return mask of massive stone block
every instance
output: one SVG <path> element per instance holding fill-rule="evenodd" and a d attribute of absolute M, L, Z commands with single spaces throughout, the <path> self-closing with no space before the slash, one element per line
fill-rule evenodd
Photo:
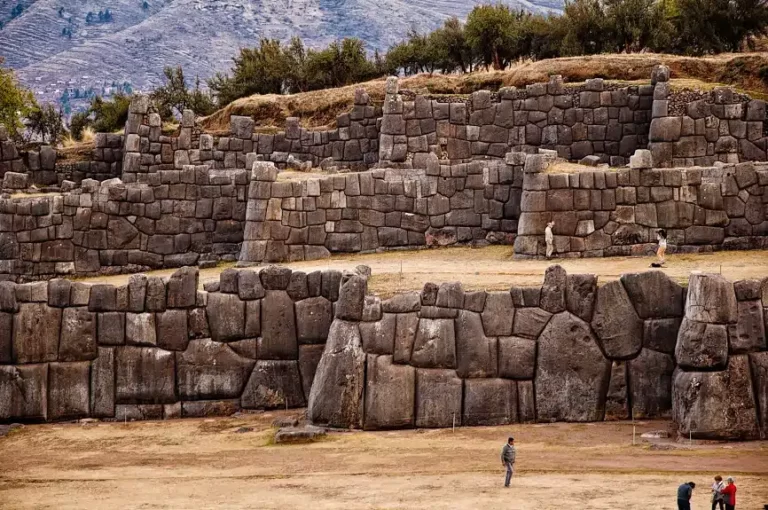
<path fill-rule="evenodd" d="M 379 321 L 373 322 L 364 322 L 359 325 L 364 350 L 370 354 L 393 354 L 394 350 L 394 342 L 397 324 L 397 314 L 384 313 Z"/>
<path fill-rule="evenodd" d="M 517 336 L 521 336 L 534 339 L 538 337 L 544 329 L 552 316 L 552 314 L 536 307 L 517 309 L 513 330 L 513 335 Z"/>
<path fill-rule="evenodd" d="M 310 394 L 316 371 L 323 353 L 325 345 L 319 344 L 313 344 L 309 345 L 299 345 L 299 356 L 298 361 L 300 374 L 302 382 L 302 386 L 305 398 Z"/>
<path fill-rule="evenodd" d="M 157 345 L 157 333 L 154 313 L 126 313 L 126 343 L 134 345 L 145 345 L 152 346 Z"/>
<path fill-rule="evenodd" d="M 694 273 L 689 276 L 688 294 L 685 309 L 685 317 L 693 321 L 710 323 L 723 324 L 736 323 L 738 316 L 736 300 L 733 284 L 719 275 Z"/>
<path fill-rule="evenodd" d="M 393 361 L 396 363 L 409 363 L 410 361 L 419 321 L 418 313 L 398 313 L 397 318 L 394 350 Z"/>
<path fill-rule="evenodd" d="M 610 361 L 605 359 L 588 325 L 567 311 L 553 316 L 540 336 L 538 342 L 536 378 L 536 407 L 539 421 L 599 421 L 603 419 L 605 404 L 605 397 L 610 375 Z"/>
<path fill-rule="evenodd" d="M 48 413 L 48 364 L 32 364 L 19 366 L 5 365 L 0 365 L 0 421 L 17 419 L 32 420 L 46 420 Z"/>
<path fill-rule="evenodd" d="M 679 317 L 683 316 L 683 308 L 685 297 L 683 287 L 674 281 L 661 271 L 648 271 L 640 273 L 624 274 L 620 279 L 630 300 L 634 306 L 638 316 L 643 319 Z"/>
<path fill-rule="evenodd" d="M 592 318 L 597 290 L 597 276 L 590 274 L 576 274 L 574 275 L 567 275 L 565 299 L 566 301 L 566 309 L 583 320 L 589 322 Z"/>
<path fill-rule="evenodd" d="M 156 332 L 156 338 L 157 346 L 165 350 L 184 351 L 187 347 L 189 341 L 188 320 L 187 309 L 169 309 L 165 311 L 155 314 Z"/>
<path fill-rule="evenodd" d="M 466 379 L 464 383 L 464 399 L 462 417 L 462 425 L 467 426 L 494 425 L 504 425 L 518 422 L 517 401 L 517 387 L 515 381 L 504 379 Z"/>
<path fill-rule="evenodd" d="M 517 379 L 533 379 L 535 371 L 536 357 L 536 341 L 519 337 L 501 337 L 498 339 L 499 377 Z"/>
<path fill-rule="evenodd" d="M 90 377 L 90 408 L 91 416 L 102 418 L 115 416 L 115 349 L 108 347 L 100 347 L 98 350 L 98 357 L 92 362 Z"/>
<path fill-rule="evenodd" d="M 13 336 L 13 314 L 2 312 L 0 312 L 0 364 L 9 364 L 13 362 L 12 352 Z"/>
<path fill-rule="evenodd" d="M 259 360 L 256 364 L 242 394 L 241 405 L 245 408 L 272 409 L 280 409 L 302 407 L 306 405 L 299 369 L 298 361 L 270 360 Z"/>
<path fill-rule="evenodd" d="M 697 322 L 684 318 L 680 327 L 675 352 L 675 357 L 679 366 L 685 369 L 693 370 L 708 369 L 723 369 L 728 362 L 728 339 L 726 325 Z"/>
<path fill-rule="evenodd" d="M 87 307 L 78 307 L 63 309 L 61 335 L 58 357 L 60 361 L 77 361 L 94 359 L 97 355 L 96 326 L 96 314 L 88 311 Z"/>
<path fill-rule="evenodd" d="M 213 341 L 209 339 L 191 340 L 186 350 L 176 354 L 178 393 L 181 400 L 205 400 L 239 398 L 254 366 L 255 362 L 237 354 L 226 344 Z"/>
<path fill-rule="evenodd" d="M 191 267 L 183 267 L 174 272 L 169 279 L 167 285 L 167 308 L 190 308 L 195 306 L 198 283 L 198 269 Z"/>
<path fill-rule="evenodd" d="M 365 382 L 365 368 L 366 356 L 363 350 L 358 323 L 336 320 L 331 327 L 325 349 L 317 369 L 308 401 L 307 416 L 312 423 L 344 428 L 362 426 L 363 414 L 363 393 Z"/>
<path fill-rule="evenodd" d="M 636 358 L 628 362 L 631 400 L 632 406 L 632 418 L 638 419 L 670 417 L 672 406 L 671 394 L 673 374 L 675 369 L 675 363 L 672 356 L 644 348 Z"/>
<path fill-rule="evenodd" d="M 19 311 L 14 315 L 13 336 L 13 351 L 15 362 L 20 364 L 52 361 L 56 361 L 58 357 L 59 339 L 61 324 L 62 310 L 58 308 L 53 308 L 43 303 L 22 303 L 19 307 Z"/>
<path fill-rule="evenodd" d="M 485 306 L 481 315 L 484 331 L 487 336 L 511 336 L 515 313 L 510 292 L 489 292 L 486 297 Z"/>
<path fill-rule="evenodd" d="M 768 352 L 762 352 L 760 353 L 754 353 L 749 355 L 753 385 L 755 393 L 755 400 L 757 404 L 759 415 L 759 423 L 761 427 L 761 438 L 768 438 Z"/>
<path fill-rule="evenodd" d="M 642 347 L 643 335 L 643 323 L 638 316 L 621 282 L 615 281 L 609 283 L 598 289 L 596 304 L 591 324 L 606 354 L 610 359 L 621 360 L 630 359 L 637 355 Z"/>
<path fill-rule="evenodd" d="M 497 338 L 486 338 L 482 325 L 480 314 L 460 309 L 458 317 L 455 321 L 456 349 L 457 357 L 457 374 L 462 378 L 475 378 L 496 377 L 497 371 Z"/>
<path fill-rule="evenodd" d="M 365 399 L 364 429 L 371 430 L 393 428 L 401 428 L 413 426 L 414 420 L 415 386 L 415 370 L 412 366 L 392 364 L 392 356 L 382 355 L 367 355 L 367 365 Z"/>
<path fill-rule="evenodd" d="M 50 363 L 48 377 L 49 381 L 48 400 L 48 419 L 53 420 L 81 418 L 89 415 L 90 411 L 89 401 L 90 393 L 90 362 L 84 361 L 83 362 L 61 363 Z"/>
<path fill-rule="evenodd" d="M 727 370 L 715 372 L 693 372 L 677 371 L 674 378 L 673 393 L 673 417 L 681 436 L 702 439 L 755 439 L 759 437 L 756 407 L 747 356 L 731 356 Z"/>
<path fill-rule="evenodd" d="M 410 361 L 411 366 L 425 368 L 456 368 L 456 345 L 454 323 L 453 319 L 432 319 L 420 318 L 417 330 Z"/>
<path fill-rule="evenodd" d="M 346 274 L 342 279 L 341 285 L 339 289 L 339 298 L 336 304 L 336 318 L 344 320 L 353 320 L 357 321 L 361 320 L 364 306 L 365 295 L 367 288 L 367 279 L 363 276 L 352 274 Z"/>
<path fill-rule="evenodd" d="M 567 275 L 566 270 L 561 266 L 555 265 L 547 268 L 545 272 L 544 281 L 541 290 L 540 301 L 539 305 L 542 309 L 551 313 L 558 313 L 566 310 L 566 299 Z"/>
<path fill-rule="evenodd" d="M 244 338 L 245 322 L 245 303 L 239 299 L 237 295 L 232 294 L 214 293 L 209 293 L 206 310 L 211 336 L 215 341 L 230 341 Z"/>
<path fill-rule="evenodd" d="M 678 334 L 682 320 L 681 318 L 668 318 L 666 319 L 648 319 L 644 321 L 643 347 L 667 354 L 674 354 Z"/>
<path fill-rule="evenodd" d="M 262 334 L 259 345 L 258 355 L 260 359 L 273 359 L 296 360 L 298 356 L 298 345 L 294 304 L 287 292 L 280 290 L 269 290 L 262 302 Z"/>
<path fill-rule="evenodd" d="M 613 361 L 611 368 L 611 374 L 606 397 L 605 412 L 605 421 L 626 420 L 630 418 L 628 391 L 627 361 Z"/>
<path fill-rule="evenodd" d="M 116 347 L 116 400 L 118 404 L 162 404 L 171 403 L 177 401 L 176 394 L 175 365 L 174 353 L 155 348 L 130 346 Z"/>
<path fill-rule="evenodd" d="M 443 428 L 461 425 L 463 383 L 454 370 L 436 369 L 417 369 L 416 374 L 415 426 L 419 428 Z"/>
<path fill-rule="evenodd" d="M 299 344 L 325 343 L 333 318 L 332 304 L 328 299 L 318 296 L 302 300 L 295 303 L 295 310 L 297 326 L 297 335 Z"/>
<path fill-rule="evenodd" d="M 730 352 L 736 354 L 760 351 L 766 349 L 766 342 L 763 307 L 760 300 L 752 300 L 748 301 L 739 301 L 737 305 L 738 315 L 738 323 L 728 325 L 729 344 Z"/>

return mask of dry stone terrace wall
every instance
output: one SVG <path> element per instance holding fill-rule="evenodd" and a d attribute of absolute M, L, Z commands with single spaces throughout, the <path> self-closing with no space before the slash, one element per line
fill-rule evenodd
<path fill-rule="evenodd" d="M 240 409 L 296 408 L 304 406 L 333 316 L 341 274 L 335 271 L 304 273 L 271 266 L 258 272 L 227 270 L 208 291 L 198 291 L 197 269 L 181 268 L 167 280 L 135 274 L 126 286 L 94 285 L 58 280 L 21 285 L 0 282 L 0 421 L 51 421 L 89 417 L 124 420 L 231 414 Z"/>
<path fill-rule="evenodd" d="M 216 169 L 250 168 L 257 158 L 273 162 L 282 167 L 289 163 L 296 165 L 307 162 L 316 167 L 323 165 L 361 169 L 372 165 L 377 161 L 380 108 L 371 104 L 368 94 L 361 89 L 356 92 L 354 106 L 351 112 L 338 116 L 336 129 L 327 131 L 310 131 L 300 127 L 298 118 L 288 118 L 285 132 L 272 134 L 254 133 L 254 120 L 244 116 L 231 116 L 229 136 L 218 136 L 204 133 L 196 126 L 193 112 L 188 110 L 183 113 L 179 136 L 166 136 L 161 133 L 162 120 L 152 108 L 146 96 L 135 97 L 131 104 L 125 134 L 123 181 L 145 183 L 152 179 L 152 174 L 162 170 L 179 169 L 186 165 L 204 164 Z"/>
<path fill-rule="evenodd" d="M 152 184 L 125 184 L 116 179 L 102 182 L 86 180 L 81 188 L 65 193 L 29 198 L 0 198 L 0 279 L 27 280 L 49 279 L 58 275 L 87 275 L 125 273 L 164 267 L 178 267 L 223 259 L 235 260 L 240 251 L 244 226 L 249 175 L 245 170 L 211 170 L 205 166 L 186 166 L 180 170 L 165 170 L 155 173 Z"/>
<path fill-rule="evenodd" d="M 425 158 L 430 152 L 450 161 L 461 161 L 489 157 L 502 158 L 511 150 L 534 151 L 539 148 L 556 150 L 561 159 L 578 160 L 588 155 L 599 155 L 602 161 L 621 166 L 637 148 L 646 148 L 653 98 L 653 85 L 617 87 L 605 83 L 602 79 L 587 80 L 583 86 L 564 85 L 561 76 L 552 76 L 549 82 L 529 85 L 524 89 L 503 88 L 497 93 L 482 91 L 473 93 L 468 101 L 444 101 L 421 96 L 407 102 L 399 93 L 396 79 L 389 79 L 383 111 L 379 160 L 383 165 L 410 162 L 414 168 L 423 168 Z"/>
<path fill-rule="evenodd" d="M 277 181 L 277 170 L 272 163 L 258 162 L 254 164 L 250 188 L 243 247 L 240 258 L 242 262 L 301 260 L 325 257 L 331 253 L 348 252 L 365 252 L 391 248 L 437 246 L 476 241 L 512 243 L 517 226 L 522 178 L 522 165 L 515 166 L 499 161 L 482 161 L 442 166 L 434 154 L 427 158 L 425 170 L 404 170 L 382 169 L 297 181 Z"/>
<path fill-rule="evenodd" d="M 515 255 L 521 257 L 535 257 L 545 255 L 544 230 L 548 221 L 555 221 L 555 250 L 560 257 L 591 257 L 641 255 L 653 252 L 656 247 L 658 229 L 667 229 L 670 252 L 703 252 L 724 249 L 764 249 L 768 247 L 768 163 L 742 163 L 717 166 L 667 169 L 651 169 L 650 151 L 640 151 L 633 157 L 629 168 L 595 170 L 569 174 L 551 173 L 547 170 L 550 160 L 547 155 L 528 155 L 526 159 L 520 217 L 515 245 Z"/>

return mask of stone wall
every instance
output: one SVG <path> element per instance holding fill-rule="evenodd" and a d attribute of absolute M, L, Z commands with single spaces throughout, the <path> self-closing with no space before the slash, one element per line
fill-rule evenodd
<path fill-rule="evenodd" d="M 652 80 L 654 84 L 653 119 L 650 127 L 648 148 L 652 151 L 654 165 L 658 167 L 679 166 L 708 166 L 717 161 L 725 163 L 738 163 L 744 161 L 765 161 L 768 142 L 766 135 L 766 103 L 761 100 L 754 100 L 729 88 L 719 87 L 707 92 L 670 93 L 668 68 L 661 66 L 654 71 Z"/>
<path fill-rule="evenodd" d="M 382 169 L 295 181 L 277 181 L 277 170 L 272 163 L 258 162 L 254 164 L 250 188 L 243 247 L 240 260 L 246 262 L 302 260 L 326 257 L 331 253 L 367 252 L 392 248 L 436 246 L 473 242 L 512 242 L 517 227 L 522 179 L 522 164 L 517 166 L 500 161 L 480 161 L 442 166 L 434 154 L 426 159 L 426 170 L 404 170 Z"/>
<path fill-rule="evenodd" d="M 244 226 L 249 175 L 245 170 L 211 170 L 205 166 L 186 166 L 179 170 L 163 170 L 154 174 L 153 184 L 125 184 L 116 179 L 102 182 L 85 180 L 82 187 L 65 193 L 54 193 L 39 197 L 0 198 L 0 279 L 35 280 L 52 278 L 58 275 L 88 275 L 133 272 L 164 267 L 177 267 L 219 260 L 235 260 L 240 251 Z"/>
<path fill-rule="evenodd" d="M 3 178 L 6 172 L 23 172 L 23 161 L 19 154 L 15 144 L 10 138 L 6 128 L 0 123 L 0 179 Z"/>
<path fill-rule="evenodd" d="M 567 174 L 550 173 L 548 155 L 528 155 L 526 159 L 521 204 L 521 213 L 515 244 L 515 255 L 521 257 L 532 257 L 545 255 L 544 230 L 548 221 L 554 221 L 555 250 L 558 257 L 590 257 L 640 255 L 652 253 L 656 249 L 657 229 L 667 229 L 670 252 L 698 252 L 725 249 L 768 249 L 768 164 L 760 163 L 725 164 L 720 166 L 665 169 L 651 169 L 649 151 L 640 151 L 631 159 L 630 168 L 604 169 Z"/>
<path fill-rule="evenodd" d="M 598 286 L 595 275 L 568 275 L 559 265 L 548 268 L 542 287 L 513 289 L 503 292 L 465 292 L 459 283 L 427 284 L 422 292 L 403 293 L 386 300 L 364 295 L 364 282 L 354 283 L 354 277 L 342 284 L 334 321 L 316 373 L 308 404 L 308 416 L 314 423 L 369 429 L 417 427 L 421 428 L 559 421 L 581 422 L 674 417 L 681 433 L 695 437 L 755 439 L 768 434 L 768 353 L 766 349 L 764 306 L 768 305 L 768 283 L 759 281 L 744 281 L 733 284 L 715 275 L 692 275 L 688 292 L 660 271 L 624 275 L 618 280 Z"/>
<path fill-rule="evenodd" d="M 181 268 L 167 280 L 135 274 L 126 286 L 90 285 L 62 280 L 20 285 L 0 282 L 0 421 L 53 421 L 91 417 L 120 420 L 151 419 L 233 413 L 240 409 L 284 409 L 304 406 L 333 316 L 341 274 L 334 271 L 303 273 L 271 266 L 259 272 L 228 270 L 206 291 L 199 291 L 197 269 Z"/>
<path fill-rule="evenodd" d="M 300 167 L 303 163 L 311 163 L 311 167 L 326 166 L 360 169 L 369 167 L 377 161 L 378 145 L 378 121 L 381 109 L 371 104 L 368 94 L 361 89 L 356 92 L 354 106 L 351 112 L 340 115 L 337 120 L 337 128 L 329 131 L 311 131 L 300 127 L 298 118 L 288 118 L 285 132 L 271 134 L 254 132 L 255 123 L 251 117 L 231 115 L 229 136 L 216 136 L 202 132 L 196 125 L 193 111 L 184 111 L 178 136 L 166 136 L 161 133 L 162 121 L 145 96 L 135 97 L 131 104 L 125 134 L 123 180 L 127 182 L 148 182 L 152 174 L 162 170 L 177 169 L 190 164 L 204 164 L 216 169 L 250 168 L 256 159 L 271 161 L 284 169 L 288 164 Z"/>
<path fill-rule="evenodd" d="M 399 93 L 396 79 L 389 79 L 383 112 L 379 160 L 384 165 L 410 162 L 414 168 L 423 168 L 423 158 L 430 152 L 453 162 L 490 157 L 502 158 L 511 150 L 534 151 L 539 148 L 556 150 L 560 157 L 570 160 L 578 160 L 588 155 L 599 155 L 602 161 L 621 166 L 637 148 L 646 148 L 653 96 L 652 85 L 617 87 L 606 83 L 601 79 L 587 80 L 583 86 L 564 85 L 561 76 L 552 76 L 549 82 L 529 85 L 524 89 L 502 88 L 497 94 L 486 91 L 475 92 L 468 101 L 445 101 L 417 95 L 414 100 L 404 100 Z"/>

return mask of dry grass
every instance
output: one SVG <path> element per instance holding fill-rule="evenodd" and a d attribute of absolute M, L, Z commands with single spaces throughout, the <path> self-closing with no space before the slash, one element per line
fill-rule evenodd
<path fill-rule="evenodd" d="M 546 81 L 550 75 L 561 74 L 566 82 L 577 83 L 589 78 L 600 77 L 611 81 L 647 83 L 654 66 L 663 63 L 671 68 L 673 80 L 672 88 L 708 90 L 718 85 L 727 85 L 758 98 L 768 97 L 768 84 L 761 76 L 768 68 L 768 53 L 757 53 L 725 54 L 708 57 L 688 57 L 659 54 L 601 55 L 563 58 L 524 62 L 505 71 L 479 72 L 462 75 L 419 75 L 401 79 L 401 88 L 415 92 L 436 95 L 465 95 L 480 89 L 496 90 L 504 85 L 522 87 L 528 84 Z M 207 130 L 227 132 L 230 114 L 253 116 L 259 127 L 283 127 L 286 117 L 299 116 L 304 126 L 319 129 L 332 127 L 338 114 L 348 111 L 353 104 L 355 88 L 363 87 L 374 101 L 383 101 L 385 80 L 379 79 L 346 87 L 289 95 L 256 95 L 238 100 L 203 120 L 203 125 Z"/>

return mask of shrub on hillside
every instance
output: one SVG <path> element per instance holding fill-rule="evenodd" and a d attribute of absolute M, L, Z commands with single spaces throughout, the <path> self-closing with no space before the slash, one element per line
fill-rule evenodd
<path fill-rule="evenodd" d="M 0 56 L 0 124 L 4 124 L 13 138 L 20 138 L 24 130 L 23 119 L 27 118 L 32 111 L 37 107 L 33 94 L 18 83 L 13 70 L 2 68 L 3 59 Z"/>

